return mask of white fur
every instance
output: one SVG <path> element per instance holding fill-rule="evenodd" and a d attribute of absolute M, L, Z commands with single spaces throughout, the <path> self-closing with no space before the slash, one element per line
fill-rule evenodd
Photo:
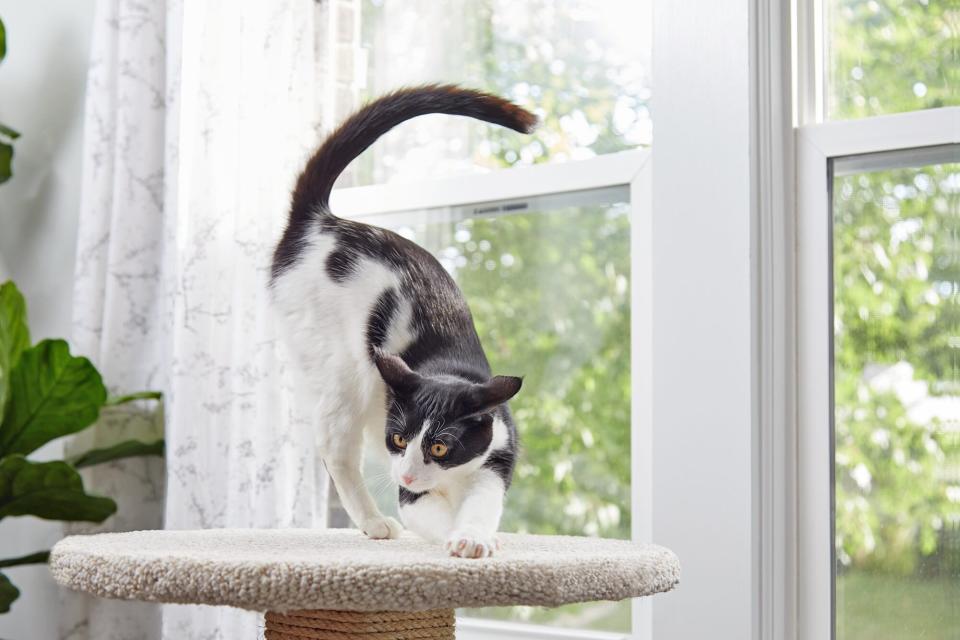
<path fill-rule="evenodd" d="M 342 502 L 352 521 L 372 538 L 394 538 L 400 534 L 400 524 L 380 513 L 361 476 L 364 438 L 383 450 L 386 388 L 366 349 L 366 322 L 378 297 L 389 287 L 394 287 L 400 296 L 398 321 L 392 322 L 383 348 L 390 353 L 401 353 L 415 338 L 410 301 L 403 299 L 397 276 L 379 262 L 361 257 L 348 283 L 336 283 L 327 276 L 326 259 L 335 246 L 333 237 L 315 233 L 297 262 L 273 282 L 273 299 L 284 337 L 300 369 L 300 382 L 313 405 L 318 450 L 336 486 Z M 402 475 L 414 475 L 415 481 L 407 488 L 416 492 L 431 491 L 415 503 L 401 506 L 400 513 L 405 525 L 427 539 L 446 541 L 451 554 L 467 557 L 484 557 L 492 554 L 497 545 L 495 535 L 500 520 L 505 489 L 500 477 L 482 466 L 492 451 L 503 448 L 509 439 L 507 427 L 500 419 L 494 421 L 492 442 L 486 453 L 463 465 L 446 470 L 435 464 L 424 464 L 419 442 L 428 424 L 402 456 L 392 456 L 391 473 L 397 483 Z"/>
<path fill-rule="evenodd" d="M 420 441 L 430 424 L 425 424 L 414 440 L 409 442 L 403 455 L 392 455 L 391 470 L 392 478 L 400 484 L 403 475 L 412 475 L 415 479 L 405 488 L 416 493 L 430 492 L 413 503 L 399 506 L 401 519 L 406 527 L 427 539 L 445 543 L 451 554 L 466 557 L 486 557 L 491 555 L 498 546 L 495 535 L 501 519 L 505 489 L 502 479 L 484 465 L 491 453 L 505 447 L 509 438 L 507 426 L 497 418 L 493 425 L 493 438 L 486 452 L 465 464 L 445 470 L 436 463 L 424 464 Z"/>
<path fill-rule="evenodd" d="M 334 238 L 313 233 L 311 245 L 303 250 L 297 263 L 281 275 L 273 284 L 273 299 L 286 342 L 300 369 L 300 382 L 313 407 L 318 450 L 336 486 L 344 507 L 355 524 L 373 538 L 394 538 L 402 530 L 396 521 L 381 514 L 363 481 L 361 471 L 364 438 L 374 438 L 382 444 L 385 421 L 385 385 L 368 357 L 365 332 L 368 315 L 382 292 L 391 286 L 399 289 L 396 275 L 377 261 L 361 258 L 348 286 L 334 282 L 326 274 L 326 258 L 334 248 Z M 401 318 L 408 318 L 407 322 L 393 323 L 385 345 L 392 353 L 402 352 L 416 337 L 410 324 L 410 303 L 401 298 Z"/>

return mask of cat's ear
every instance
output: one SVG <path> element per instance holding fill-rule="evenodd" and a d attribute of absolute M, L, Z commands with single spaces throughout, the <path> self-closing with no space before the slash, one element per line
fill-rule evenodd
<path fill-rule="evenodd" d="M 399 356 L 376 349 L 374 353 L 374 360 L 384 382 L 398 395 L 405 396 L 414 392 L 421 385 L 421 376 L 411 369 Z"/>
<path fill-rule="evenodd" d="M 472 386 L 466 400 L 469 412 L 473 413 L 490 409 L 506 402 L 518 393 L 522 385 L 522 378 L 513 376 L 495 376 L 486 382 Z"/>

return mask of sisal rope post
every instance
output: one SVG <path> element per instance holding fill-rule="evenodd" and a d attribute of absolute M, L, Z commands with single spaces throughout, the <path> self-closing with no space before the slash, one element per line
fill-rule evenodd
<path fill-rule="evenodd" d="M 417 612 L 374 612 L 307 610 L 282 613 L 270 612 L 265 613 L 265 640 L 455 640 L 455 621 L 453 608 Z"/>

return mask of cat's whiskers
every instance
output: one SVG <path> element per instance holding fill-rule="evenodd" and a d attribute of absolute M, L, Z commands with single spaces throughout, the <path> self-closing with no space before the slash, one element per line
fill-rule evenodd
<path fill-rule="evenodd" d="M 394 484 L 393 480 L 389 473 L 381 472 L 368 477 L 367 480 L 373 494 L 377 497 L 382 496 L 384 492 L 391 488 Z"/>
<path fill-rule="evenodd" d="M 454 425 L 450 425 L 437 432 L 434 437 L 438 439 L 444 436 L 448 436 L 454 440 L 458 445 L 462 447 L 463 445 L 462 441 L 452 432 L 453 426 Z"/>

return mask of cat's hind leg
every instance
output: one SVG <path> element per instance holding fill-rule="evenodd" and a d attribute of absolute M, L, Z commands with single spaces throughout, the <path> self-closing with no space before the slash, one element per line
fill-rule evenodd
<path fill-rule="evenodd" d="M 379 510 L 364 481 L 362 474 L 363 450 L 363 428 L 356 422 L 361 412 L 349 410 L 350 406 L 341 398 L 333 410 L 325 410 L 322 406 L 318 408 L 318 445 L 321 457 L 334 484 L 344 508 L 355 525 L 372 539 L 398 538 L 403 528 L 394 518 L 384 516 Z"/>

